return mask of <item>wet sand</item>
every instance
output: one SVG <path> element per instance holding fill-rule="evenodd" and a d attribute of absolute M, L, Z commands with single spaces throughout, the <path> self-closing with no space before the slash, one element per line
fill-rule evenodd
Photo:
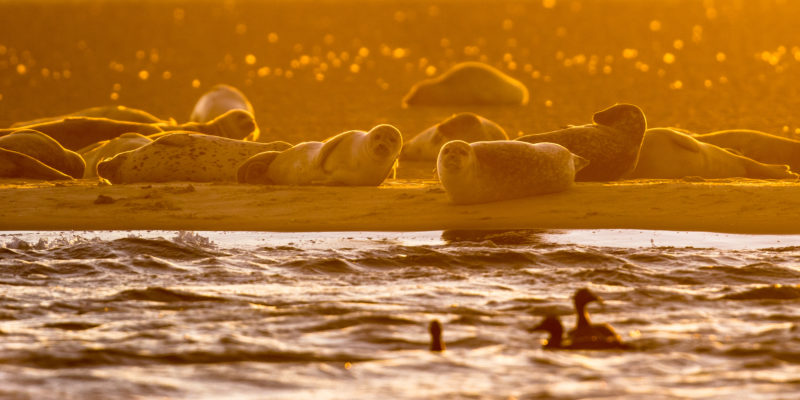
<path fill-rule="evenodd" d="M 432 180 L 392 180 L 379 187 L 297 187 L 194 183 L 142 184 L 103 186 L 87 181 L 60 184 L 30 183 L 0 187 L 0 202 L 9 206 L 0 209 L 0 230 L 197 230 L 298 231 L 412 231 L 458 229 L 550 228 L 617 228 L 776 234 L 800 233 L 800 183 L 784 181 L 737 180 L 694 182 L 655 180 L 626 181 L 611 183 L 577 183 L 574 189 L 561 193 L 480 205 L 459 206 L 450 204 L 440 184 Z M 96 205 L 99 196 L 105 196 L 106 201 Z"/>
<path fill-rule="evenodd" d="M 649 126 L 676 126 L 698 132 L 732 128 L 757 129 L 794 138 L 800 137 L 800 102 L 796 82 L 800 81 L 800 44 L 795 36 L 800 4 L 776 0 L 702 2 L 691 0 L 653 2 L 627 1 L 484 2 L 476 1 L 389 1 L 374 2 L 202 1 L 80 1 L 0 2 L 4 23 L 0 25 L 0 125 L 107 104 L 118 104 L 145 109 L 160 117 L 186 121 L 198 96 L 218 82 L 237 86 L 251 99 L 264 137 L 293 143 L 323 139 L 349 129 L 368 129 L 379 123 L 393 123 L 407 138 L 456 112 L 473 111 L 501 124 L 511 136 L 557 129 L 566 125 L 589 123 L 592 113 L 619 101 L 637 104 L 646 112 Z M 191 184 L 195 191 L 186 192 L 187 183 L 97 186 L 95 182 L 45 183 L 0 180 L 0 229 L 203 229 L 236 230 L 417 230 L 457 228 L 629 228 L 764 233 L 800 233 L 800 183 L 741 180 L 696 182 L 660 181 L 583 184 L 566 193 L 485 205 L 452 206 L 444 193 L 425 170 L 405 174 L 401 166 L 400 181 L 389 181 L 378 188 L 294 188 L 220 184 Z M 529 105 L 522 107 L 401 107 L 400 100 L 413 83 L 440 73 L 459 61 L 486 61 L 523 82 L 532 93 Z M 93 204 L 100 193 L 116 200 L 113 204 Z"/>

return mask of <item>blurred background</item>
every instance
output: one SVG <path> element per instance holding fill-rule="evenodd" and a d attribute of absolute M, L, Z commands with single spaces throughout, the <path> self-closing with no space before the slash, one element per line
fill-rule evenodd
<path fill-rule="evenodd" d="M 392 123 L 409 136 L 457 111 L 475 111 L 500 123 L 512 135 L 555 130 L 565 125 L 590 123 L 592 113 L 617 102 L 631 102 L 644 108 L 650 126 L 677 126 L 699 132 L 730 128 L 751 128 L 800 139 L 800 119 L 797 115 L 800 67 L 800 2 L 782 0 L 650 0 L 412 1 L 389 0 L 361 1 L 196 0 L 136 1 L 4 1 L 0 1 L 0 126 L 38 117 L 62 114 L 97 105 L 118 104 L 144 109 L 162 118 L 186 121 L 197 98 L 216 83 L 228 83 L 241 89 L 252 101 L 265 136 L 292 142 L 322 139 L 348 129 L 368 129 L 377 123 Z M 469 60 L 483 60 L 523 82 L 530 89 L 531 102 L 525 107 L 448 108 L 444 107 L 402 109 L 401 98 L 415 82 L 440 74 L 456 63 Z"/>

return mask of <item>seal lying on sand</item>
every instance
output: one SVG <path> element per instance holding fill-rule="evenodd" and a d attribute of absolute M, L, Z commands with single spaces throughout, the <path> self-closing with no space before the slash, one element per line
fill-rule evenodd
<path fill-rule="evenodd" d="M 163 131 L 160 127 L 154 124 L 147 124 L 112 120 L 105 118 L 77 117 L 68 117 L 63 119 L 29 126 L 25 129 L 32 129 L 46 134 L 56 140 L 67 149 L 78 150 L 93 143 L 114 138 L 127 132 L 135 132 L 145 135 L 155 134 Z M 17 129 L 5 129 L 0 131 L 0 136 L 14 133 Z"/>
<path fill-rule="evenodd" d="M 725 130 L 704 134 L 693 134 L 694 138 L 702 142 L 709 143 L 725 149 L 732 149 L 744 156 L 760 162 L 771 164 L 788 164 L 793 171 L 800 171 L 800 141 L 753 130 Z"/>
<path fill-rule="evenodd" d="M 126 133 L 118 137 L 107 141 L 99 142 L 84 148 L 78 151 L 84 159 L 86 166 L 84 173 L 83 178 L 92 178 L 97 177 L 97 164 L 104 159 L 113 157 L 120 153 L 136 149 L 152 142 L 153 140 L 137 133 Z"/>
<path fill-rule="evenodd" d="M 789 171 L 789 167 L 785 165 L 764 164 L 726 150 L 711 144 L 700 142 L 688 135 L 669 128 L 656 128 L 647 130 L 642 146 L 640 158 L 636 168 L 628 177 L 633 178 L 657 178 L 672 179 L 690 176 L 698 176 L 706 178 L 717 178 L 742 177 L 768 179 L 788 179 L 797 178 L 797 175 Z"/>
<path fill-rule="evenodd" d="M 77 117 L 69 117 L 59 120 L 47 122 L 26 127 L 46 134 L 68 149 L 78 150 L 94 143 L 115 138 L 125 133 L 134 132 L 147 136 L 157 137 L 173 131 L 193 131 L 217 136 L 241 139 L 250 134 L 256 127 L 255 121 L 251 113 L 241 110 L 232 110 L 207 123 L 199 123 L 193 122 L 173 126 L 157 124 L 148 124 L 113 120 L 105 118 Z M 0 129 L 0 136 L 9 134 L 19 129 Z"/>
<path fill-rule="evenodd" d="M 438 77 L 422 81 L 413 86 L 403 100 L 403 106 L 420 105 L 526 105 L 529 97 L 528 90 L 521 82 L 486 64 L 478 62 L 464 62 L 456 65 Z"/>
<path fill-rule="evenodd" d="M 392 125 L 378 125 L 368 132 L 360 131 L 348 131 L 328 139 L 324 142 L 303 142 L 281 153 L 271 152 L 255 155 L 242 164 L 238 172 L 238 181 L 242 183 L 289 185 L 337 185 L 360 186 L 378 186 L 384 181 L 396 163 L 402 144 L 401 133 Z"/>
<path fill-rule="evenodd" d="M 460 113 L 450 117 L 444 121 L 425 130 L 404 144 L 401 154 L 401 160 L 417 161 L 436 160 L 442 145 L 452 140 L 460 140 L 470 143 L 480 141 L 505 140 L 509 139 L 504 130 L 492 121 L 472 113 Z"/>
<path fill-rule="evenodd" d="M 437 162 L 437 172 L 440 180 L 453 203 L 460 204 L 482 203 L 524 197 L 539 194 L 558 192 L 569 189 L 573 185 L 575 174 L 587 165 L 588 161 L 572 153 L 564 147 L 553 143 L 544 143 L 534 144 L 512 141 L 477 142 L 470 144 L 463 141 L 452 141 L 445 144 L 440 151 Z"/>
<path fill-rule="evenodd" d="M 77 179 L 82 178 L 85 168 L 85 163 L 82 157 L 78 153 L 68 150 L 63 147 L 56 141 L 47 135 L 38 131 L 27 129 L 22 129 L 7 135 L 0 137 L 0 147 L 9 150 L 28 155 L 29 156 L 52 168 Z"/>
<path fill-rule="evenodd" d="M 70 117 L 81 117 L 104 118 L 119 121 L 133 122 L 151 124 L 174 125 L 174 121 L 170 121 L 162 120 L 145 111 L 120 105 L 114 106 L 101 106 L 88 108 L 64 115 L 52 117 L 46 117 L 28 121 L 14 123 L 11 127 L 16 128 L 60 120 Z"/>
<path fill-rule="evenodd" d="M 34 158 L 22 153 L 16 151 L 0 148 L 0 178 L 14 178 L 31 179 L 54 180 L 71 180 L 73 178 L 49 166 Z"/>
<path fill-rule="evenodd" d="M 635 105 L 625 104 L 618 104 L 593 114 L 593 124 L 571 127 L 564 129 L 545 133 L 525 135 L 514 140 L 531 143 L 550 142 L 560 144 L 576 154 L 590 161 L 589 165 L 578 173 L 575 178 L 578 181 L 610 181 L 618 179 L 635 169 L 646 126 L 646 119 L 641 109 Z"/>
<path fill-rule="evenodd" d="M 235 181 L 238 164 L 255 154 L 267 151 L 279 151 L 292 147 L 287 142 L 257 143 L 186 132 L 176 132 L 162 137 L 135 150 L 121 153 L 110 159 L 100 161 L 97 166 L 97 175 L 114 183 L 185 181 L 203 182 L 220 181 Z"/>

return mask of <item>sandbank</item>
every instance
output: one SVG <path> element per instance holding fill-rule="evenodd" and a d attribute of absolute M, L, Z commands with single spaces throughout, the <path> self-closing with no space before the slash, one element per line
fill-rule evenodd
<path fill-rule="evenodd" d="M 743 179 L 694 180 L 637 180 L 602 183 L 576 183 L 573 189 L 559 193 L 478 205 L 453 205 L 441 185 L 433 179 L 392 179 L 377 187 L 301 187 L 179 182 L 152 184 L 103 185 L 96 181 L 44 182 L 0 180 L 0 202 L 6 205 L 0 211 L 0 230 L 207 230 L 230 231 L 417 231 L 459 229 L 641 229 L 763 234 L 800 234 L 800 183 L 796 181 L 774 181 Z"/>

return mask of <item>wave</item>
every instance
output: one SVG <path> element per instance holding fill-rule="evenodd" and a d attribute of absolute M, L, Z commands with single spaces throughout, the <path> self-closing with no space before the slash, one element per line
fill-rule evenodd
<path fill-rule="evenodd" d="M 800 286 L 796 286 L 776 284 L 775 285 L 763 287 L 759 287 L 732 294 L 728 294 L 721 297 L 722 299 L 733 300 L 795 300 L 800 299 Z"/>

